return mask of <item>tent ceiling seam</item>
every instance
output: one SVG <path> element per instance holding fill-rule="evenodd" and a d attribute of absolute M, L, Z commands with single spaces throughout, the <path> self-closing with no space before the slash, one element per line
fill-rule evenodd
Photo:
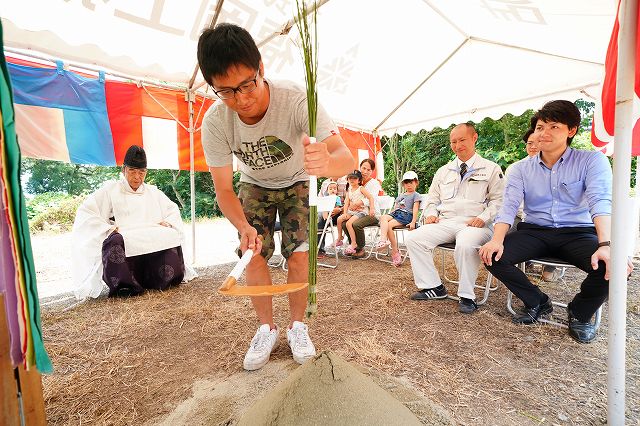
<path fill-rule="evenodd" d="M 271 34 L 261 41 L 257 43 L 257 47 L 260 48 L 267 44 L 276 37 L 282 35 L 288 34 L 292 27 L 297 24 L 298 18 L 297 14 L 295 17 L 290 19 L 281 26 L 282 29 Z M 305 10 L 305 15 L 307 15 L 313 11 L 314 9 L 318 9 L 330 0 L 317 0 L 310 6 Z"/>
<path fill-rule="evenodd" d="M 448 55 L 446 59 L 439 64 L 430 74 L 393 109 L 379 124 L 375 126 L 374 130 L 378 129 L 400 108 L 430 79 L 470 40 L 468 38 L 463 41 Z"/>
<path fill-rule="evenodd" d="M 604 66 L 604 63 L 600 62 L 585 60 L 553 53 L 545 52 L 539 50 L 505 43 L 477 37 L 473 36 L 470 36 L 470 40 L 482 43 L 514 49 L 538 54 L 577 62 L 584 63 L 601 66 Z"/>
<path fill-rule="evenodd" d="M 458 26 L 448 17 L 432 4 L 430 0 L 423 0 L 424 3 L 430 8 L 446 22 L 451 26 L 457 30 L 465 39 L 469 38 L 470 36 Z"/>

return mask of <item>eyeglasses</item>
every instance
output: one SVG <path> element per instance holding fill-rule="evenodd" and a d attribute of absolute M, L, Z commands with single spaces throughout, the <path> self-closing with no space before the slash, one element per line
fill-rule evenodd
<path fill-rule="evenodd" d="M 234 99 L 237 91 L 242 94 L 247 94 L 253 92 L 257 87 L 257 79 L 260 73 L 256 73 L 255 78 L 235 88 L 230 88 L 224 89 L 217 91 L 214 88 L 214 93 L 222 100 Z"/>

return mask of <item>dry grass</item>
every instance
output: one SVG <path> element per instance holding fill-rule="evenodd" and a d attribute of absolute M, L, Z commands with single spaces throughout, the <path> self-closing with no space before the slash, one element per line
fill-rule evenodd
<path fill-rule="evenodd" d="M 459 315 L 455 301 L 414 302 L 407 299 L 414 289 L 410 266 L 395 267 L 372 260 L 342 260 L 337 270 L 320 269 L 318 283 L 319 314 L 310 321 L 311 334 L 318 350 L 328 349 L 376 374 L 385 374 L 406 381 L 451 412 L 458 423 L 472 425 L 604 424 L 606 417 L 606 312 L 597 342 L 582 346 L 572 341 L 563 329 L 550 326 L 514 326 L 505 308 L 505 292 L 502 286 L 490 296 L 489 303 L 472 316 Z M 228 377 L 242 371 L 242 358 L 256 325 L 249 298 L 223 298 L 215 290 L 230 269 L 230 265 L 200 271 L 203 278 L 163 293 L 154 292 L 128 300 L 98 299 L 65 311 L 53 306 L 42 312 L 45 344 L 53 360 L 56 374 L 43 378 L 48 421 L 52 424 L 139 424 L 169 412 L 191 395 L 193 383 L 202 379 Z M 639 389 L 640 307 L 636 277 L 629 286 L 627 382 L 628 424 L 640 424 Z M 286 298 L 275 299 L 276 322 L 283 327 L 289 319 Z M 290 353 L 285 343 L 272 354 L 272 360 L 290 360 Z M 574 285 L 581 279 L 581 272 L 570 272 L 568 282 Z M 284 272 L 274 271 L 275 281 L 285 281 Z M 448 284 L 449 291 L 455 294 L 455 286 Z"/>

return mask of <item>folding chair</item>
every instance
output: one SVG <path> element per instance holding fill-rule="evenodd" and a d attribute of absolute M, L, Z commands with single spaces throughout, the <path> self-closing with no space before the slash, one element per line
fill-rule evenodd
<path fill-rule="evenodd" d="M 542 266 L 552 266 L 558 268 L 576 268 L 575 266 L 556 258 L 548 257 L 543 257 L 541 258 L 529 260 L 532 264 L 538 264 Z M 507 308 L 510 313 L 515 316 L 517 313 L 513 307 L 513 294 L 511 291 L 507 291 Z M 567 324 L 555 321 L 553 319 L 539 318 L 538 322 L 550 324 L 564 328 L 568 328 Z M 600 306 L 595 314 L 594 323 L 596 330 L 599 328 L 601 322 L 602 310 L 602 306 Z M 552 301 L 553 306 L 555 306 L 567 309 L 568 305 L 567 303 Z M 521 270 L 526 273 L 526 262 L 523 262 L 518 265 Z M 536 284 L 539 285 L 543 283 L 541 276 Z M 560 278 L 558 281 L 565 283 L 564 279 Z M 551 283 L 545 283 L 547 286 Z"/>
<path fill-rule="evenodd" d="M 408 251 L 404 242 L 405 231 L 409 231 L 409 227 L 405 225 L 393 228 L 398 246 L 398 248 L 402 258 L 402 264 L 408 256 Z M 421 194 L 420 201 L 420 209 L 416 223 L 417 225 L 422 223 L 428 196 L 427 194 Z M 392 263 L 391 256 L 391 249 L 389 245 L 385 252 L 376 251 L 375 258 L 380 261 L 388 263 Z M 377 237 L 376 242 L 380 239 Z"/>
<path fill-rule="evenodd" d="M 274 231 L 274 247 L 281 247 L 282 238 L 282 234 L 281 227 L 279 219 L 279 215 L 277 213 L 275 226 Z M 282 266 L 282 269 L 286 271 L 286 267 L 285 265 L 286 261 L 284 257 L 281 253 L 274 261 L 274 256 L 272 256 L 267 263 L 269 267 L 277 268 Z"/>
<path fill-rule="evenodd" d="M 362 248 L 366 250 L 368 246 L 369 248 L 367 255 L 364 259 L 370 258 L 375 248 L 375 244 L 378 238 L 380 229 L 378 225 L 372 225 L 364 228 L 365 234 L 365 241 L 367 241 L 364 248 Z M 387 195 L 377 196 L 377 204 L 381 215 L 389 213 L 394 206 L 395 200 L 393 197 Z M 369 237 L 366 236 L 366 232 L 369 232 Z"/>
<path fill-rule="evenodd" d="M 327 233 L 331 235 L 333 241 L 335 241 L 334 225 L 330 214 L 335 206 L 337 195 L 328 195 L 330 196 L 318 197 L 317 200 L 317 208 L 319 215 L 325 212 L 329 213 L 329 215 L 322 230 L 318 229 L 318 254 L 319 252 L 319 248 L 322 242 L 326 240 Z M 318 262 L 318 265 L 330 268 L 336 268 L 338 264 L 338 250 L 334 249 L 331 257 L 335 257 L 335 263 Z"/>
<path fill-rule="evenodd" d="M 440 250 L 442 255 L 441 260 L 441 276 L 444 281 L 455 284 L 459 284 L 459 281 L 448 277 L 446 273 L 446 253 L 448 252 L 452 253 L 455 249 L 455 243 L 445 243 L 437 246 L 436 249 Z M 497 281 L 493 287 L 494 278 L 487 270 L 487 278 L 484 285 L 478 285 L 476 282 L 475 287 L 478 288 L 483 289 L 483 298 L 475 303 L 479 306 L 485 304 L 489 298 L 490 292 L 495 291 L 498 287 Z M 458 296 L 447 295 L 447 298 L 454 300 L 459 300 Z"/>

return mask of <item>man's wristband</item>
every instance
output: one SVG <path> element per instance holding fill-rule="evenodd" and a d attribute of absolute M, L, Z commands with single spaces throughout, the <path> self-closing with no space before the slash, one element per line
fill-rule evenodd
<path fill-rule="evenodd" d="M 598 247 L 610 246 L 611 242 L 609 241 L 598 242 Z"/>

